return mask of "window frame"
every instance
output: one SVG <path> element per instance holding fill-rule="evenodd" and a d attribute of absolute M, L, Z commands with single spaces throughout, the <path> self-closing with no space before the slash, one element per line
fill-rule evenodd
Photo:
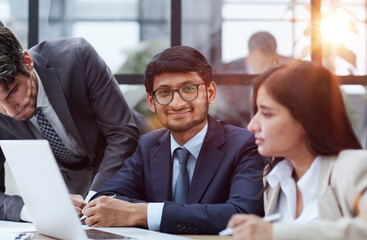
<path fill-rule="evenodd" d="M 311 61 L 322 62 L 322 55 L 321 34 L 320 29 L 317 24 L 319 24 L 321 17 L 321 0 L 311 0 Z M 177 46 L 182 44 L 182 0 L 171 0 L 171 18 L 170 46 Z M 29 0 L 29 4 L 28 27 L 29 31 L 28 38 L 28 44 L 29 48 L 39 43 L 39 0 Z M 218 84 L 235 85 L 239 85 L 243 84 L 247 85 L 251 85 L 251 79 L 256 75 L 228 74 L 214 74 L 214 81 Z M 116 74 L 115 76 L 119 84 L 135 85 L 139 85 L 143 84 L 143 74 Z M 340 84 L 354 84 L 367 85 L 367 75 L 361 75 L 357 76 L 337 76 Z"/>

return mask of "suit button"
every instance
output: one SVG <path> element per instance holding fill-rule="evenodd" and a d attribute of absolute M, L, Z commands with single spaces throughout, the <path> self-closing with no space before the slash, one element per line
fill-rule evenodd
<path fill-rule="evenodd" d="M 194 228 L 194 232 L 195 234 L 199 234 L 199 232 L 198 228 Z"/>
<path fill-rule="evenodd" d="M 181 225 L 177 225 L 176 228 L 179 232 L 182 232 L 182 226 Z"/>
<path fill-rule="evenodd" d="M 185 233 L 189 232 L 188 231 L 188 230 L 186 226 L 183 226 L 182 228 L 182 232 Z"/>
<path fill-rule="evenodd" d="M 192 227 L 188 227 L 188 232 L 190 233 L 194 233 L 193 228 Z"/>

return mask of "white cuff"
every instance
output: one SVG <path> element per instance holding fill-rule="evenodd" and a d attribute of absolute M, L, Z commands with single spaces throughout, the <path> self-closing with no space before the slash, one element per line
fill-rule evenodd
<path fill-rule="evenodd" d="M 163 211 L 164 203 L 148 203 L 147 212 L 147 216 L 148 228 L 149 230 L 158 231 L 160 230 L 161 220 Z"/>
<path fill-rule="evenodd" d="M 25 205 L 24 205 L 20 213 L 20 219 L 24 221 L 31 222 L 32 222 L 32 219 L 28 211 L 28 210 Z"/>
<path fill-rule="evenodd" d="M 91 198 L 98 192 L 91 190 L 90 190 L 88 194 L 85 198 L 85 202 L 88 203 Z"/>

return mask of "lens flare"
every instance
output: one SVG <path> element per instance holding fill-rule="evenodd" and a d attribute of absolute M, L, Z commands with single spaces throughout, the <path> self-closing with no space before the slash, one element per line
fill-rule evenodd
<path fill-rule="evenodd" d="M 350 23 L 348 19 L 340 15 L 332 14 L 324 17 L 321 23 L 321 30 L 322 36 L 324 41 L 328 41 L 332 42 L 337 43 L 343 42 L 346 37 L 350 31 L 350 26 L 349 28 Z"/>

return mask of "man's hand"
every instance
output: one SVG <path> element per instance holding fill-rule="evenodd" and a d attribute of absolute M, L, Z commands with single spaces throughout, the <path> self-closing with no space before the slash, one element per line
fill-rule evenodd
<path fill-rule="evenodd" d="M 73 202 L 73 204 L 80 218 L 82 215 L 82 211 L 83 209 L 87 204 L 84 200 L 82 196 L 80 195 L 78 195 L 70 194 L 70 196 Z"/>
<path fill-rule="evenodd" d="M 227 226 L 234 229 L 233 234 L 233 239 L 238 240 L 272 240 L 272 223 L 263 221 L 263 219 L 255 215 L 241 214 L 237 214 L 232 216 Z"/>
<path fill-rule="evenodd" d="M 98 198 L 93 200 L 87 204 L 84 208 L 82 212 L 86 217 L 85 224 L 95 227 L 103 227 L 118 226 L 122 227 L 127 226 L 137 226 L 147 228 L 147 203 L 132 203 L 125 201 L 105 196 L 102 196 Z"/>

